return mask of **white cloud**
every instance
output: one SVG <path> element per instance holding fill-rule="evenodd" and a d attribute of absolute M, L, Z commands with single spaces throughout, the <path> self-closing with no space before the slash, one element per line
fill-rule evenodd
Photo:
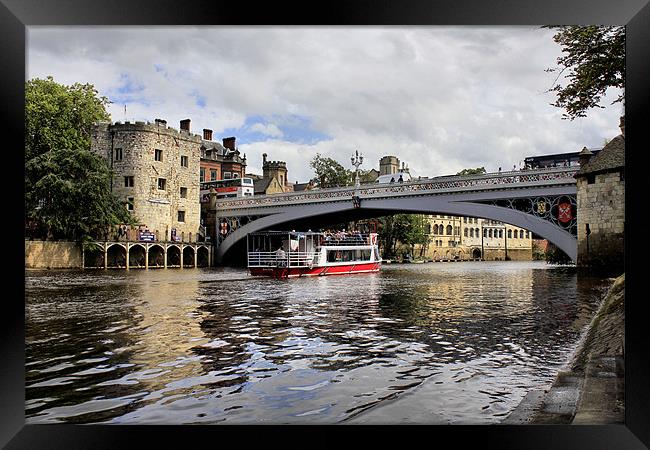
<path fill-rule="evenodd" d="M 579 151 L 583 146 L 597 147 L 618 133 L 619 104 L 608 106 L 617 96 L 612 91 L 602 103 L 607 108 L 590 110 L 588 117 L 569 121 L 560 119 L 563 111 L 550 105 L 555 97 L 548 91 L 556 75 L 545 72 L 562 52 L 552 39 L 553 31 L 536 27 L 429 27 L 28 27 L 28 78 L 52 75 L 59 83 L 89 82 L 115 102 L 109 109 L 114 121 L 166 119 L 169 125 L 177 128 L 180 120 L 190 118 L 195 132 L 208 127 L 218 136 L 236 129 L 239 149 L 247 153 L 250 171 L 261 171 L 261 154 L 266 152 L 271 160 L 286 160 L 291 181 L 305 181 L 314 175 L 308 163 L 317 151 L 351 168 L 349 157 L 357 149 L 366 156 L 362 168 L 378 167 L 379 158 L 393 154 L 408 164 L 415 175 L 431 176 L 454 173 L 467 167 L 508 168 L 531 155 Z M 127 86 L 138 87 L 133 93 Z"/>
<path fill-rule="evenodd" d="M 273 124 L 268 124 L 256 123 L 250 127 L 250 131 L 258 132 L 265 135 L 273 137 L 282 137 L 283 133 L 277 126 Z"/>

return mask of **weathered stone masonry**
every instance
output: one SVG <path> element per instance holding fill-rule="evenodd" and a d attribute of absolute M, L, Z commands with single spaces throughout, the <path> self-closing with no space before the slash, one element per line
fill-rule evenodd
<path fill-rule="evenodd" d="M 100 123 L 95 125 L 92 138 L 92 150 L 106 159 L 113 172 L 112 189 L 115 194 L 126 203 L 132 203 L 134 215 L 151 231 L 158 231 L 159 240 L 170 240 L 171 228 L 176 228 L 178 236 L 183 235 L 185 240 L 189 240 L 190 233 L 194 241 L 199 230 L 200 220 L 199 185 L 199 176 L 201 136 L 195 135 L 186 130 L 177 130 L 167 127 L 165 121 L 156 121 L 155 124 L 141 122 L 131 123 Z"/>
<path fill-rule="evenodd" d="M 623 273 L 624 267 L 625 203 L 625 139 L 624 116 L 620 125 L 622 134 L 614 138 L 603 148 L 599 154 L 592 157 L 587 150 L 583 150 L 584 165 L 581 161 L 581 168 L 577 175 L 578 239 L 578 266 L 603 270 L 617 274 Z"/>

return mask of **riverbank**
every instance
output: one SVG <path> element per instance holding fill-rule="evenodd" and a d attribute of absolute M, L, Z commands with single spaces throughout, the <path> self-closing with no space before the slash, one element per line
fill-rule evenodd
<path fill-rule="evenodd" d="M 550 389 L 546 391 L 539 390 L 529 392 L 522 402 L 502 423 L 507 424 L 586 424 L 595 425 L 624 423 L 624 372 L 625 274 L 616 279 L 604 298 L 566 370 L 559 373 Z"/>

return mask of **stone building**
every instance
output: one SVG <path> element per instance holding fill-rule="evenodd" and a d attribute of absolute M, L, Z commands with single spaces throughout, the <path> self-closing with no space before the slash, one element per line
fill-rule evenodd
<path fill-rule="evenodd" d="M 288 181 L 288 172 L 286 162 L 282 161 L 267 161 L 267 153 L 263 153 L 263 176 L 252 174 L 246 174 L 246 177 L 253 178 L 255 187 L 254 192 L 255 195 L 267 195 L 288 192 L 293 192 L 295 186 Z"/>
<path fill-rule="evenodd" d="M 403 161 L 400 169 L 400 160 L 394 156 L 389 155 L 381 158 L 379 162 L 379 167 L 380 167 L 378 176 L 394 174 L 398 172 L 404 172 L 409 173 L 409 169 Z"/>
<path fill-rule="evenodd" d="M 157 240 L 170 240 L 172 230 L 186 241 L 195 241 L 199 232 L 200 220 L 199 187 L 199 172 L 202 140 L 201 136 L 189 133 L 189 120 L 181 121 L 180 131 L 166 126 L 166 121 L 157 118 L 155 123 L 135 122 L 98 123 L 93 126 L 91 150 L 106 159 L 113 174 L 111 188 L 113 193 L 123 200 L 129 209 L 147 229 L 155 234 Z"/>
<path fill-rule="evenodd" d="M 427 234 L 429 234 L 429 245 L 415 247 L 415 256 L 435 260 L 447 260 L 458 259 L 462 260 L 482 258 L 486 260 L 532 260 L 532 232 L 502 222 L 471 217 L 463 217 L 447 215 L 429 215 L 428 219 Z"/>
<path fill-rule="evenodd" d="M 576 175 L 577 182 L 578 234 L 578 246 L 577 265 L 605 271 L 614 274 L 623 272 L 624 268 L 625 198 L 625 134 L 624 117 L 620 118 L 621 134 L 615 137 L 596 155 L 592 156 L 588 150 L 583 150 L 580 168 Z"/>

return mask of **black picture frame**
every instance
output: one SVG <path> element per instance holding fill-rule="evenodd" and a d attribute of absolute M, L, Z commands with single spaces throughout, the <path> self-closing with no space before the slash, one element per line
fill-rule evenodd
<path fill-rule="evenodd" d="M 554 0 L 550 1 L 520 0 L 487 1 L 479 0 L 442 1 L 424 0 L 352 0 L 314 4 L 292 0 L 254 3 L 217 0 L 191 0 L 176 2 L 170 0 L 102 1 L 76 0 L 0 0 L 0 41 L 3 69 L 0 73 L 0 114 L 4 130 L 5 196 L 9 203 L 7 226 L 13 231 L 6 235 L 4 248 L 13 256 L 3 258 L 9 264 L 5 271 L 1 339 L 0 444 L 6 448 L 111 448 L 150 447 L 163 443 L 165 449 L 177 443 L 188 446 L 190 439 L 201 438 L 211 445 L 225 445 L 230 438 L 249 447 L 257 444 L 310 446 L 323 435 L 322 444 L 337 445 L 336 434 L 341 431 L 352 431 L 364 440 L 362 445 L 376 440 L 388 443 L 425 438 L 425 445 L 446 445 L 504 449 L 508 448 L 635 449 L 650 446 L 648 378 L 647 338 L 644 332 L 644 296 L 638 293 L 642 285 L 642 245 L 631 241 L 645 238 L 642 217 L 641 184 L 642 155 L 648 151 L 644 133 L 647 129 L 650 70 L 650 7 L 647 0 Z M 179 426 L 25 425 L 24 408 L 25 348 L 23 247 L 18 236 L 25 233 L 20 214 L 25 208 L 17 192 L 24 179 L 15 167 L 24 167 L 24 156 L 20 149 L 24 142 L 24 99 L 26 27 L 38 25 L 269 25 L 511 25 L 582 24 L 626 25 L 626 138 L 628 142 L 626 156 L 626 236 L 626 269 L 627 287 L 625 343 L 625 424 L 600 426 L 544 425 L 446 426 L 393 427 L 389 426 L 339 427 L 329 431 L 319 426 L 281 427 L 267 426 L 258 433 L 242 426 Z"/>

